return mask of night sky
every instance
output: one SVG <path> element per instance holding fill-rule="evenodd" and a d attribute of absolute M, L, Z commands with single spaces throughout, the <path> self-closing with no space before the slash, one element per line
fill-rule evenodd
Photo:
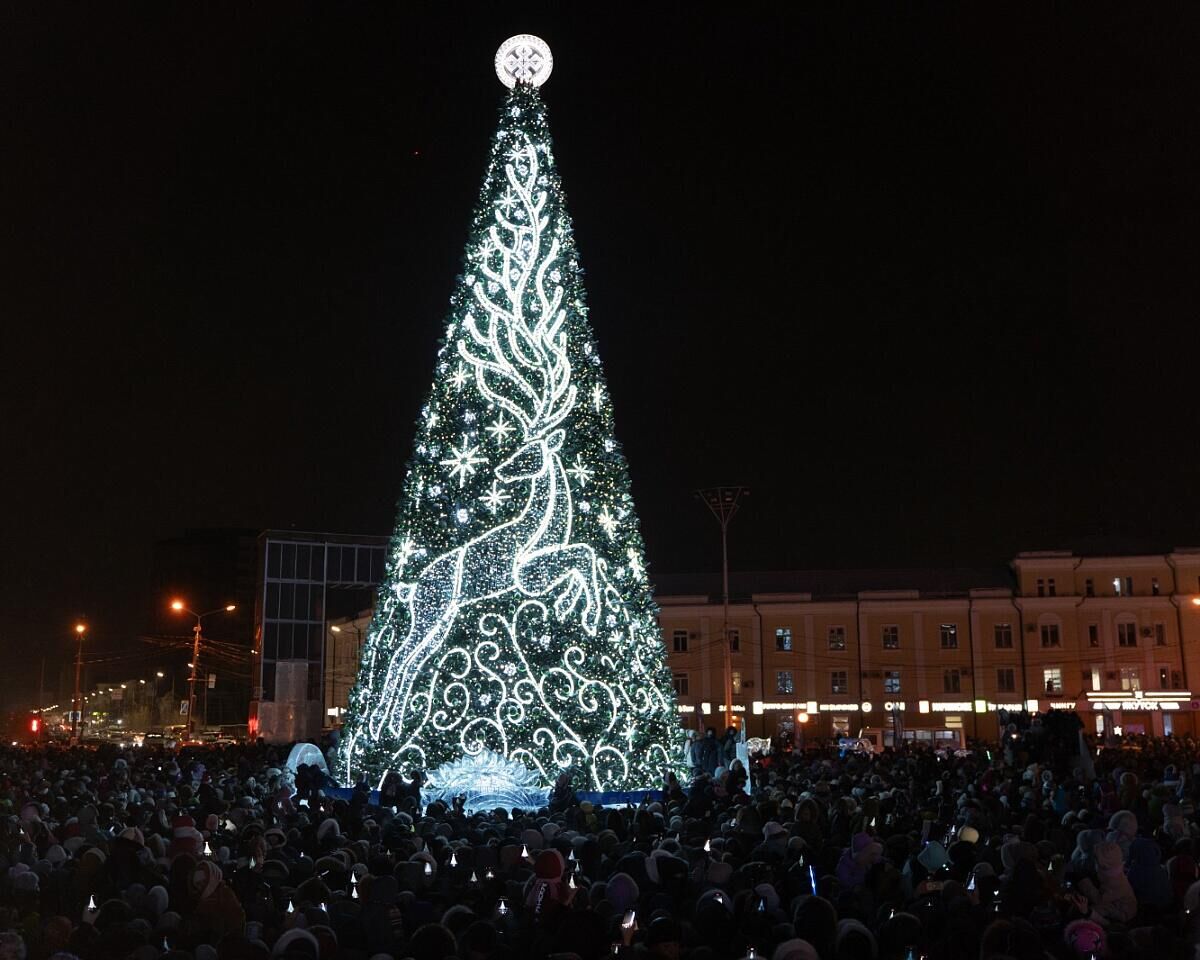
<path fill-rule="evenodd" d="M 709 482 L 746 483 L 754 492 L 731 532 L 731 562 L 736 568 L 1001 565 L 1014 551 L 1101 542 L 1200 544 L 1196 323 L 1200 21 L 1182 5 L 1060 8 L 968 5 L 807 10 L 783 2 L 708 20 L 691 4 L 436 5 L 170 4 L 90 5 L 10 4 L 0 36 L 0 238 L 2 526 L 0 557 L 0 653 L 25 664 L 28 651 L 71 654 L 70 624 L 86 615 L 101 648 L 135 649 L 145 624 L 154 542 L 192 528 L 246 526 L 388 534 L 503 92 L 492 71 L 494 49 L 511 33 L 536 32 L 553 47 L 555 74 L 543 89 L 653 573 L 717 569 L 717 526 L 690 491 Z"/>

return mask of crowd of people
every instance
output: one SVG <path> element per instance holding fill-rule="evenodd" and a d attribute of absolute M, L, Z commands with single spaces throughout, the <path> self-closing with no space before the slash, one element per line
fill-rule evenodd
<path fill-rule="evenodd" d="M 348 797 L 333 797 L 319 765 L 288 771 L 286 750 L 261 744 L 171 753 L 151 750 L 7 749 L 0 752 L 0 960 L 332 960 L 645 957 L 666 960 L 752 957 L 791 960 L 1194 960 L 1200 932 L 1195 805 L 1200 788 L 1200 745 L 1187 739 L 1145 740 L 1103 750 L 1087 767 L 1017 748 L 938 754 L 915 745 L 873 754 L 843 753 L 830 745 L 754 758 L 747 769 L 714 733 L 694 754 L 694 776 L 667 776 L 662 791 L 635 804 L 600 806 L 581 799 L 564 776 L 543 810 L 466 812 L 460 803 L 421 805 L 419 777 L 391 779 L 383 796 L 359 787 Z"/>

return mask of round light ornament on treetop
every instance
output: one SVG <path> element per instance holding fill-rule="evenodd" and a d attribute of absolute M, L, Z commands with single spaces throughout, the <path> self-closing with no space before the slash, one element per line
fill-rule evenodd
<path fill-rule="evenodd" d="M 553 68 L 553 59 L 549 46 L 541 39 L 532 35 L 516 35 L 506 40 L 498 49 L 495 59 L 495 70 L 498 77 L 505 86 L 511 89 L 519 82 L 539 87 L 549 78 Z"/>

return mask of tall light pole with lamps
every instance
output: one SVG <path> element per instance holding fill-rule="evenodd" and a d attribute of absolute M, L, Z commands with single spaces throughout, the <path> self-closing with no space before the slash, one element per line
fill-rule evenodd
<path fill-rule="evenodd" d="M 232 612 L 237 609 L 235 604 L 230 604 L 199 614 L 187 608 L 181 600 L 174 600 L 170 605 L 172 610 L 185 613 L 195 618 L 195 623 L 193 627 L 193 653 L 189 681 L 188 738 L 192 739 L 195 731 L 196 685 L 199 668 L 200 647 L 202 636 L 202 622 L 205 617 L 221 612 Z"/>
<path fill-rule="evenodd" d="M 722 642 L 724 659 L 725 717 L 726 728 L 734 726 L 732 695 L 732 666 L 729 627 L 729 583 L 727 537 L 728 526 L 738 509 L 740 500 L 749 494 L 749 490 L 741 486 L 719 486 L 696 491 L 696 495 L 703 500 L 719 523 L 721 530 L 723 585 L 723 619 Z"/>
<path fill-rule="evenodd" d="M 82 643 L 88 627 L 83 623 L 77 623 L 74 628 L 78 641 L 77 655 L 75 669 L 75 688 L 72 712 L 72 732 L 71 737 L 72 743 L 78 743 L 81 726 L 82 703 L 81 690 L 81 671 Z"/>

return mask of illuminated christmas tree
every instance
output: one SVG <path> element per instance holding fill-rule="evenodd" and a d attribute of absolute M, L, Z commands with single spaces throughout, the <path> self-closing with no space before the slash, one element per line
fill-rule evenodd
<path fill-rule="evenodd" d="M 509 87 L 440 349 L 431 393 L 420 413 L 386 574 L 368 635 L 339 753 L 339 777 L 348 783 L 364 773 L 376 784 L 388 770 L 427 772 L 434 786 L 464 783 L 477 769 L 495 795 L 509 795 L 531 779 L 547 786 L 563 770 L 572 770 L 581 790 L 632 790 L 656 787 L 681 754 L 674 696 L 649 584 L 625 460 L 615 438 L 612 404 L 590 328 L 580 267 L 538 88 L 553 65 L 547 47 L 534 37 L 515 37 L 500 48 L 496 71 Z"/>

